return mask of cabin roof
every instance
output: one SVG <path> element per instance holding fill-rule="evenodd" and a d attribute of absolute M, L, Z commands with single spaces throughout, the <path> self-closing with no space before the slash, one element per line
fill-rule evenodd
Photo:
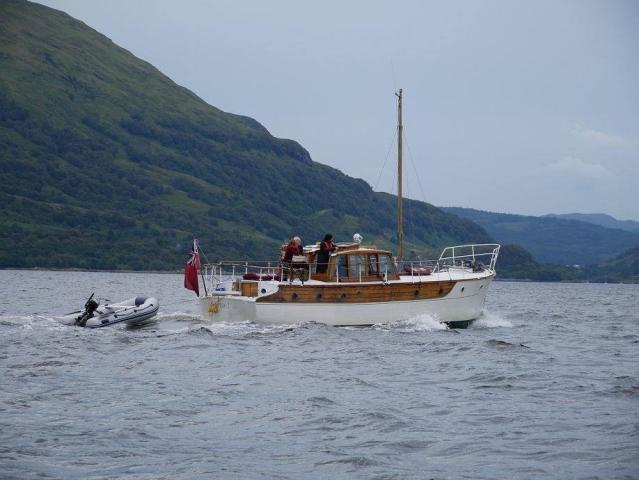
<path fill-rule="evenodd" d="M 382 250 L 373 245 L 363 245 L 352 242 L 341 242 L 335 244 L 337 251 L 333 253 L 333 255 L 352 254 L 360 253 L 363 254 L 371 253 L 386 254 L 391 255 L 390 251 Z M 310 245 L 304 246 L 304 253 L 316 253 L 321 249 L 319 244 Z"/>
<path fill-rule="evenodd" d="M 354 248 L 348 248 L 343 250 L 339 250 L 332 255 L 360 254 L 374 254 L 372 253 L 391 255 L 391 252 L 377 248 L 376 246 L 361 246 Z"/>

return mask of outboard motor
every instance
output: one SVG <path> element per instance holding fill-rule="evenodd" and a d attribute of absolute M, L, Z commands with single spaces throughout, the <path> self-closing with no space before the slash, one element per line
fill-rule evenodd
<path fill-rule="evenodd" d="M 82 327 L 85 327 L 88 320 L 93 317 L 93 314 L 99 306 L 99 302 L 93 300 L 94 295 L 94 291 L 85 304 L 84 308 L 85 310 L 81 315 L 76 318 L 75 324 Z"/>

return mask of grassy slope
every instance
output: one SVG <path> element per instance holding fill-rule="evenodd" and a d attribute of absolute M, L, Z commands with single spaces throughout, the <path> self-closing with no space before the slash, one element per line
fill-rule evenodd
<path fill-rule="evenodd" d="M 374 192 L 364 181 L 351 178 L 332 168 L 311 161 L 309 153 L 294 141 L 273 138 L 257 121 L 217 110 L 93 29 L 59 11 L 21 0 L 3 0 L 0 4 L 0 232 L 0 267 L 15 266 L 160 269 L 181 266 L 192 234 L 200 237 L 209 257 L 273 258 L 276 247 L 289 235 L 299 232 L 306 242 L 317 240 L 328 230 L 344 241 L 355 231 L 388 248 L 393 242 L 395 197 Z M 489 241 L 487 233 L 474 224 L 420 202 L 411 202 L 413 232 L 406 234 L 416 252 L 428 251 L 449 243 Z"/>

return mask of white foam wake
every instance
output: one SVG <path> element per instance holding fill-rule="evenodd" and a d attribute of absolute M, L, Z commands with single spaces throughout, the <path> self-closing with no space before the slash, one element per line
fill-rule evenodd
<path fill-rule="evenodd" d="M 159 321 L 163 320 L 184 321 L 190 321 L 199 320 L 200 316 L 197 314 L 186 312 L 177 311 L 173 312 L 163 312 L 161 309 L 155 318 Z"/>
<path fill-rule="evenodd" d="M 513 324 L 507 319 L 500 316 L 499 314 L 484 310 L 479 318 L 472 323 L 472 327 L 477 328 L 486 328 L 513 327 Z"/>
<path fill-rule="evenodd" d="M 397 330 L 409 332 L 430 331 L 435 331 L 446 330 L 448 329 L 447 325 L 439 321 L 435 316 L 427 314 L 419 314 L 390 324 L 390 327 Z"/>
<path fill-rule="evenodd" d="M 32 315 L 12 316 L 0 316 L 0 326 L 12 327 L 24 330 L 33 330 L 37 328 L 43 328 L 60 329 L 66 327 L 54 317 L 35 314 Z"/>

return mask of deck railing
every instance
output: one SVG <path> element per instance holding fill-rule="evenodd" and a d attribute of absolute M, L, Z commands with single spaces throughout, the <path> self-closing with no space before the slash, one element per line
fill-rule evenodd
<path fill-rule="evenodd" d="M 205 271 L 205 272 L 217 274 L 236 275 L 241 275 L 251 273 L 255 273 L 261 275 L 272 274 L 280 268 L 282 262 L 272 261 L 253 261 L 249 262 L 245 261 L 220 261 L 222 262 L 203 264 L 202 267 Z"/>
<path fill-rule="evenodd" d="M 440 271 L 452 268 L 471 268 L 474 270 L 488 269 L 494 271 L 500 248 L 500 244 L 470 244 L 448 247 L 445 248 L 436 263 L 435 271 Z"/>
<path fill-rule="evenodd" d="M 440 272 L 452 272 L 459 269 L 463 273 L 470 269 L 474 272 L 489 270 L 494 271 L 500 248 L 500 244 L 469 244 L 445 247 L 437 261 L 401 261 L 397 267 L 398 273 L 403 276 L 409 275 L 417 280 L 421 277 Z M 239 278 L 250 280 L 269 280 L 284 281 L 292 272 L 286 263 L 279 261 L 220 261 L 222 262 L 202 264 L 202 271 L 206 284 L 213 286 L 209 290 L 213 290 L 221 283 L 230 280 L 234 282 Z M 373 268 L 381 278 L 383 282 L 387 282 L 390 271 L 388 262 L 375 262 L 368 268 Z M 355 276 L 361 283 L 365 279 L 364 265 L 359 263 Z M 340 281 L 341 274 L 339 265 L 335 267 L 336 282 Z M 308 264 L 306 270 L 311 270 L 312 266 Z M 349 275 L 350 282 L 353 276 Z"/>

